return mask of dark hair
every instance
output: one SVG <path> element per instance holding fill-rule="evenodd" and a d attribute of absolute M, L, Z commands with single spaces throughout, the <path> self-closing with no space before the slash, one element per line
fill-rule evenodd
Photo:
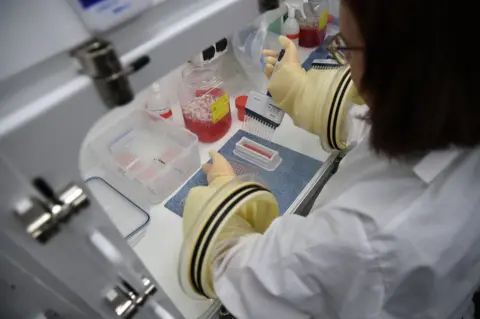
<path fill-rule="evenodd" d="M 472 7 L 464 7 L 468 2 L 445 0 L 343 0 L 355 18 L 365 43 L 365 68 L 360 91 L 366 93 L 370 101 L 370 113 L 368 117 L 372 124 L 371 144 L 375 150 L 393 157 L 400 156 L 407 156 L 434 150 L 444 149 L 450 146 L 472 147 L 480 144 L 480 109 L 479 64 L 475 55 L 480 51 L 473 48 L 478 38 L 477 13 Z"/>

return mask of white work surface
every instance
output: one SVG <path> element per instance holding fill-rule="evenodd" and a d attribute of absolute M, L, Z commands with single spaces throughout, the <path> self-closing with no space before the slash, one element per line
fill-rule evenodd
<path fill-rule="evenodd" d="M 182 291 L 177 277 L 178 269 L 178 258 L 182 243 L 182 222 L 181 218 L 164 207 L 163 203 L 150 208 L 151 219 L 144 234 L 133 245 L 136 252 L 162 288 L 166 292 L 177 307 L 187 319 L 208 317 L 216 305 L 210 301 L 194 301 Z M 319 160 L 326 161 L 329 155 L 323 151 L 320 145 L 319 138 L 295 126 L 289 117 L 286 115 L 281 125 L 276 131 L 273 138 L 274 142 Z M 222 72 L 227 83 L 227 90 L 231 98 L 230 103 L 232 114 L 232 125 L 228 133 L 225 137 L 213 144 L 200 144 L 199 148 L 202 162 L 209 160 L 208 151 L 212 149 L 217 150 L 242 126 L 242 122 L 238 121 L 234 100 L 238 95 L 245 94 L 250 90 L 243 74 L 237 70 L 238 66 L 233 61 L 228 69 L 224 68 Z M 133 107 L 142 107 L 145 99 L 142 92 L 131 105 L 113 111 L 100 121 L 102 126 L 113 121 L 124 112 Z M 85 177 L 91 176 L 97 164 L 81 158 L 81 170 Z M 183 119 L 178 105 L 173 108 L 174 122 L 183 126 Z M 177 85 L 179 80 L 179 73 L 178 69 L 167 76 L 166 80 L 173 85 Z M 300 55 L 304 58 L 310 54 L 309 50 L 302 49 Z M 102 198 L 97 198 L 102 205 L 112 203 L 102 203 Z M 233 58 L 226 56 L 227 60 Z M 173 86 L 172 91 L 176 91 Z"/>

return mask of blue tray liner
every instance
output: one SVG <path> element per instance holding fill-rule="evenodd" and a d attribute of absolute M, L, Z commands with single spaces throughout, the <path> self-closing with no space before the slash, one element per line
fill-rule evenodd
<path fill-rule="evenodd" d="M 237 174 L 241 175 L 246 174 L 254 174 L 260 177 L 269 189 L 276 197 L 280 207 L 281 214 L 285 213 L 312 178 L 316 174 L 324 163 L 305 155 L 266 140 L 242 130 L 239 131 L 233 135 L 219 151 L 219 153 L 225 156 L 232 164 Z M 267 171 L 232 154 L 236 144 L 242 137 L 246 137 L 269 148 L 273 149 L 279 152 L 282 162 L 278 168 L 272 172 Z M 166 203 L 165 207 L 182 217 L 185 200 L 191 188 L 198 186 L 203 186 L 207 185 L 206 175 L 200 170 L 195 173 L 179 191 Z"/>

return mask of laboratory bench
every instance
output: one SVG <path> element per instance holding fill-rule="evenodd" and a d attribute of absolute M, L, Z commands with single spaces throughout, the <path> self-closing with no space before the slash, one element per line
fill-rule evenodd
<path fill-rule="evenodd" d="M 173 213 L 164 206 L 168 199 L 162 203 L 151 207 L 149 211 L 150 220 L 144 231 L 130 243 L 140 258 L 163 290 L 167 292 L 168 296 L 187 319 L 194 318 L 211 318 L 217 311 L 220 303 L 206 300 L 193 300 L 182 291 L 178 278 L 178 261 L 182 243 L 182 221 L 181 217 Z M 272 142 L 309 156 L 324 163 L 318 172 L 313 176 L 308 184 L 285 214 L 297 213 L 303 215 L 307 214 L 322 187 L 334 171 L 340 157 L 339 154 L 329 154 L 323 151 L 318 137 L 295 126 L 293 122 L 289 116 L 285 116 L 281 125 L 276 130 Z M 247 94 L 251 88 L 247 79 L 231 54 L 226 56 L 222 72 L 227 85 L 226 89 L 230 97 L 230 106 L 232 118 L 232 124 L 228 134 L 214 143 L 209 144 L 199 143 L 201 163 L 207 162 L 209 158 L 208 151 L 217 150 L 241 128 L 243 123 L 237 119 L 235 104 L 235 98 L 240 95 Z M 146 92 L 141 92 L 131 104 L 125 107 L 116 109 L 101 119 L 101 127 L 113 121 L 124 112 L 128 112 L 129 108 L 143 107 Z M 81 160 L 81 166 L 85 176 L 95 175 L 95 165 L 88 158 Z M 183 119 L 179 104 L 172 107 L 174 123 L 183 126 Z M 171 80 L 173 91 L 181 75 L 181 67 L 167 75 Z M 311 50 L 300 48 L 300 55 L 303 61 L 310 54 Z M 99 201 L 102 205 L 102 200 L 98 197 Z"/>

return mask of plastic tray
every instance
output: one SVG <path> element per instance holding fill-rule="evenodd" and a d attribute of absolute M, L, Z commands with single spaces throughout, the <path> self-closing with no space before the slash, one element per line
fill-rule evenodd
<path fill-rule="evenodd" d="M 111 125 L 105 128 L 90 142 L 90 146 L 104 169 L 112 176 L 105 179 L 110 182 L 126 196 L 137 202 L 156 204 L 162 202 L 176 189 L 180 186 L 199 168 L 201 163 L 198 148 L 198 140 L 196 135 L 187 130 L 165 120 L 152 121 L 145 112 L 136 109 L 128 113 Z"/>
<path fill-rule="evenodd" d="M 244 136 L 238 143 L 237 141 L 233 154 L 255 165 L 268 171 L 273 171 L 278 168 L 282 161 L 278 151 L 274 150 L 252 140 Z"/>
<path fill-rule="evenodd" d="M 124 237 L 133 246 L 137 243 L 138 239 L 141 239 L 142 234 L 150 220 L 150 215 L 135 203 L 121 193 L 110 184 L 100 177 L 91 177 L 84 182 L 97 197 L 100 204 L 116 227 Z"/>

